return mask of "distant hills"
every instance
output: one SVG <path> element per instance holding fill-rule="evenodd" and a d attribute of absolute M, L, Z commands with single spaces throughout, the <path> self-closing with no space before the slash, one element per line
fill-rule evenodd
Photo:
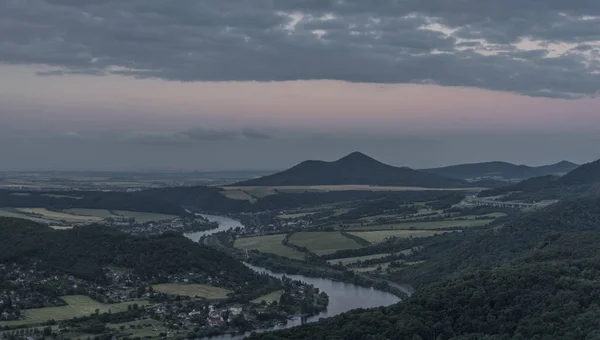
<path fill-rule="evenodd" d="M 311 160 L 303 162 L 287 170 L 271 175 L 234 184 L 234 186 L 287 186 L 310 185 L 366 185 L 389 186 L 413 186 L 431 188 L 453 188 L 470 186 L 468 182 L 462 179 L 444 177 L 440 175 L 411 169 L 406 167 L 396 167 L 382 163 L 360 152 L 354 152 L 338 160 L 331 162 Z"/>
<path fill-rule="evenodd" d="M 459 179 L 488 179 L 493 178 L 506 180 L 525 179 L 542 176 L 553 175 L 562 175 L 575 169 L 580 165 L 566 161 L 562 161 L 558 163 L 549 165 L 535 167 L 523 165 L 517 165 L 506 162 L 494 161 L 496 162 L 489 162 L 466 164 L 457 165 L 438 168 L 422 169 L 422 171 L 434 174 L 441 176 Z"/>
<path fill-rule="evenodd" d="M 548 175 L 528 178 L 518 183 L 485 191 L 480 194 L 482 196 L 493 196 L 510 194 L 502 199 L 509 200 L 521 200 L 525 201 L 549 199 L 557 199 L 572 196 L 587 194 L 597 195 L 600 191 L 600 159 L 577 167 L 562 176 Z"/>
<path fill-rule="evenodd" d="M 592 184 L 600 182 L 600 160 L 598 160 L 593 162 L 585 164 L 571 171 L 565 175 L 557 181 L 559 185 L 579 185 Z"/>

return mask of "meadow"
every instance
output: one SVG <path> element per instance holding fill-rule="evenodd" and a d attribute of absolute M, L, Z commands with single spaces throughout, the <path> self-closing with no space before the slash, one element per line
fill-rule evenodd
<path fill-rule="evenodd" d="M 66 320 L 78 317 L 88 316 L 92 314 L 97 310 L 101 313 L 115 312 L 114 313 L 126 311 L 130 305 L 136 304 L 141 306 L 149 303 L 144 300 L 133 301 L 113 304 L 103 304 L 83 295 L 62 296 L 61 298 L 68 304 L 66 306 L 31 309 L 24 311 L 25 318 L 24 320 L 0 322 L 0 326 L 11 326 L 32 324 L 43 323 L 49 320 Z"/>
<path fill-rule="evenodd" d="M 268 253 L 293 259 L 304 260 L 305 254 L 282 244 L 282 240 L 285 238 L 285 234 L 277 234 L 275 235 L 270 235 L 238 238 L 235 242 L 234 247 L 239 249 L 256 250 L 263 253 Z"/>
<path fill-rule="evenodd" d="M 332 265 L 338 264 L 340 263 L 345 266 L 356 263 L 360 261 L 362 261 L 378 259 L 386 257 L 392 255 L 391 253 L 385 253 L 381 254 L 376 254 L 363 256 L 347 258 L 344 258 L 329 260 L 327 262 Z"/>
<path fill-rule="evenodd" d="M 475 227 L 485 226 L 493 220 L 487 219 L 478 220 L 470 219 L 465 220 L 447 220 L 428 222 L 407 222 L 388 224 L 362 226 L 358 224 L 351 225 L 347 230 L 361 231 L 374 230 L 430 230 L 450 228 Z"/>
<path fill-rule="evenodd" d="M 350 234 L 364 239 L 372 243 L 377 243 L 382 242 L 389 238 L 393 237 L 402 238 L 411 238 L 428 237 L 444 233 L 451 231 L 443 231 L 421 230 L 380 230 L 378 231 L 350 232 Z"/>
<path fill-rule="evenodd" d="M 152 288 L 156 291 L 168 294 L 191 297 L 196 297 L 205 298 L 211 300 L 227 299 L 227 295 L 231 293 L 229 290 L 209 285 L 199 284 L 190 284 L 168 283 L 166 284 L 161 284 L 153 285 Z"/>
<path fill-rule="evenodd" d="M 263 301 L 267 303 L 268 304 L 275 301 L 278 303 L 283 293 L 283 291 L 277 291 L 260 297 L 256 299 L 251 301 L 251 303 L 258 304 L 259 304 Z"/>
<path fill-rule="evenodd" d="M 115 210 L 114 213 L 120 216 L 131 217 L 135 218 L 135 221 L 141 223 L 149 222 L 153 221 L 172 220 L 179 216 L 173 215 L 162 214 L 156 213 L 138 212 L 134 211 L 129 211 Z"/>
<path fill-rule="evenodd" d="M 63 221 L 67 223 L 88 223 L 97 222 L 101 220 L 101 218 L 95 216 L 91 216 L 75 215 L 63 212 L 59 212 L 50 210 L 43 208 L 19 208 L 17 210 L 27 214 L 41 215 L 44 218 L 53 220 L 58 221 Z"/>
<path fill-rule="evenodd" d="M 339 250 L 346 249 L 356 249 L 362 247 L 353 240 L 344 236 L 338 232 L 299 232 L 293 234 L 288 241 L 296 246 L 305 247 L 312 252 L 318 255 L 323 255 L 333 253 Z"/>
<path fill-rule="evenodd" d="M 73 208 L 71 209 L 64 209 L 63 211 L 70 214 L 88 216 L 95 216 L 103 219 L 109 217 L 116 216 L 108 210 L 100 209 L 91 209 L 77 208 Z"/>

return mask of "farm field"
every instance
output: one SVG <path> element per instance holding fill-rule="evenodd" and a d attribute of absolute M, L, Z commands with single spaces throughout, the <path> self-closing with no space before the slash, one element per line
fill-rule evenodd
<path fill-rule="evenodd" d="M 42 218 L 34 217 L 21 212 L 15 210 L 11 208 L 1 208 L 0 211 L 0 217 L 3 217 L 18 218 L 30 220 L 38 223 L 47 224 L 52 223 L 56 223 L 56 221 L 51 220 Z"/>
<path fill-rule="evenodd" d="M 391 224 L 378 225 L 366 226 L 354 225 L 346 229 L 348 230 L 364 231 L 369 230 L 426 230 L 450 228 L 465 227 L 477 227 L 484 226 L 490 223 L 493 220 L 474 220 L 448 220 L 428 222 L 407 222 Z"/>
<path fill-rule="evenodd" d="M 42 323 L 52 319 L 57 320 L 66 320 L 78 317 L 87 316 L 94 313 L 98 309 L 100 313 L 115 312 L 122 312 L 127 310 L 128 306 L 135 304 L 141 305 L 145 305 L 149 302 L 143 300 L 112 304 L 103 304 L 93 300 L 87 296 L 77 295 L 60 297 L 68 304 L 66 306 L 41 308 L 24 310 L 25 320 L 0 322 L 0 326 L 9 326 Z"/>
<path fill-rule="evenodd" d="M 277 234 L 275 235 L 270 235 L 250 237 L 238 238 L 235 242 L 234 246 L 239 249 L 256 250 L 265 253 L 269 253 L 293 259 L 304 260 L 305 254 L 289 247 L 284 246 L 281 242 L 285 238 L 285 234 Z"/>
<path fill-rule="evenodd" d="M 139 337 L 140 338 L 150 337 L 151 338 L 158 338 L 160 333 L 167 333 L 168 329 L 164 325 L 162 322 L 156 320 L 150 319 L 143 319 L 129 322 L 121 323 L 112 323 L 107 325 L 107 327 L 117 331 L 121 332 L 128 335 L 133 338 Z M 120 331 L 122 325 L 126 330 Z M 135 328 L 130 328 L 133 326 Z"/>
<path fill-rule="evenodd" d="M 315 192 L 340 191 L 442 191 L 464 191 L 479 192 L 485 188 L 429 188 L 406 186 L 382 186 L 360 185 L 309 185 L 305 186 L 240 186 L 222 187 L 225 191 L 230 190 L 240 190 L 248 192 L 257 197 L 262 197 L 254 194 L 254 192 L 264 192 L 264 195 L 277 193 L 277 191 L 284 192 L 298 192 L 311 191 Z"/>
<path fill-rule="evenodd" d="M 73 229 L 73 226 L 48 226 L 51 228 L 57 230 L 66 230 Z"/>
<path fill-rule="evenodd" d="M 40 215 L 44 218 L 53 220 L 58 221 L 63 221 L 69 223 L 86 223 L 97 222 L 102 219 L 94 216 L 87 216 L 75 215 L 62 212 L 53 211 L 43 208 L 20 208 L 16 209 L 24 213 L 29 214 L 33 214 Z"/>
<path fill-rule="evenodd" d="M 70 214 L 88 216 L 93 216 L 98 217 L 103 219 L 109 217 L 114 216 L 116 215 L 112 213 L 108 210 L 100 209 L 89 209 L 77 208 L 74 208 L 70 209 L 64 209 L 63 211 Z"/>
<path fill-rule="evenodd" d="M 377 271 L 380 267 L 382 271 L 388 268 L 391 262 L 387 262 L 385 263 L 381 263 L 366 267 L 354 268 L 352 268 L 352 271 L 362 273 Z"/>
<path fill-rule="evenodd" d="M 310 212 L 303 212 L 301 213 L 293 213 L 285 214 L 285 213 L 278 216 L 277 217 L 277 218 L 282 219 L 293 219 L 303 217 L 314 213 Z"/>
<path fill-rule="evenodd" d="M 167 284 L 161 284 L 153 285 L 152 288 L 156 291 L 168 294 L 191 297 L 199 297 L 214 300 L 219 299 L 223 299 L 227 298 L 227 294 L 231 293 L 231 291 L 221 288 L 213 286 L 200 284 L 187 284 L 169 283 Z"/>
<path fill-rule="evenodd" d="M 279 301 L 283 293 L 283 291 L 277 291 L 260 297 L 256 299 L 251 301 L 251 303 L 258 304 L 259 304 L 263 301 L 264 301 L 268 304 L 274 301 L 280 302 Z"/>
<path fill-rule="evenodd" d="M 74 196 L 63 195 L 55 194 L 44 194 L 40 195 L 43 196 L 53 198 L 59 198 L 76 199 L 82 199 L 82 197 Z"/>
<path fill-rule="evenodd" d="M 370 255 L 355 257 L 348 258 L 344 258 L 329 260 L 327 261 L 328 263 L 333 265 L 341 263 L 342 265 L 346 266 L 357 262 L 362 261 L 377 259 L 383 258 L 392 255 L 391 253 L 384 253 L 382 254 L 378 254 Z"/>
<path fill-rule="evenodd" d="M 377 243 L 382 242 L 389 238 L 394 237 L 400 238 L 423 237 L 428 237 L 444 233 L 451 231 L 440 231 L 418 230 L 381 230 L 379 231 L 351 232 L 350 234 L 357 236 L 366 240 L 372 243 Z"/>
<path fill-rule="evenodd" d="M 294 234 L 289 238 L 290 243 L 301 247 L 305 247 L 315 254 L 320 255 L 330 254 L 343 249 L 356 249 L 362 247 L 353 240 L 344 236 L 338 232 L 299 232 Z"/>
<path fill-rule="evenodd" d="M 147 222 L 154 221 L 169 220 L 173 220 L 179 216 L 174 215 L 170 215 L 154 213 L 139 212 L 131 211 L 127 211 L 115 210 L 114 213 L 118 215 L 127 217 L 131 217 L 135 218 L 136 222 L 144 223 Z"/>
<path fill-rule="evenodd" d="M 226 197 L 232 199 L 240 200 L 244 200 L 252 202 L 256 201 L 255 197 L 254 197 L 245 191 L 241 190 L 225 190 L 221 193 Z"/>

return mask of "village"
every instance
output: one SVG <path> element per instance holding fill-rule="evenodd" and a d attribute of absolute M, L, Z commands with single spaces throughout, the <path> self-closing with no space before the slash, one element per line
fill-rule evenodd
<path fill-rule="evenodd" d="M 0 291 L 0 338 L 15 331 L 39 330 L 39 326 L 50 326 L 53 333 L 63 333 L 85 328 L 94 320 L 108 320 L 127 329 L 132 322 L 137 322 L 135 328 L 147 323 L 152 330 L 163 330 L 165 335 L 177 336 L 182 334 L 198 336 L 245 332 L 260 328 L 271 327 L 295 317 L 314 315 L 326 309 L 329 297 L 310 285 L 284 278 L 279 290 L 250 301 L 240 299 L 232 295 L 218 299 L 162 292 L 161 285 L 143 281 L 130 270 L 110 267 L 104 269 L 106 283 L 88 281 L 69 275 L 42 269 L 44 265 L 38 261 L 27 265 L 12 263 L 0 264 L 0 277 L 4 285 Z M 173 285 L 183 286 L 204 283 L 220 284 L 217 279 L 192 273 L 184 273 L 165 277 Z M 68 314 L 74 309 L 88 313 Z M 103 327 L 103 332 L 109 332 L 109 328 Z"/>

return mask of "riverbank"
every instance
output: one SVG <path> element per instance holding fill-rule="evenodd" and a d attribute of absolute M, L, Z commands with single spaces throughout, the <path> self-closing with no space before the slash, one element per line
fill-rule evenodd
<path fill-rule="evenodd" d="M 257 254 L 252 253 L 247 260 L 254 261 L 254 264 L 246 264 L 250 268 L 259 273 L 278 278 L 286 277 L 290 279 L 300 281 L 313 286 L 329 296 L 329 304 L 327 309 L 314 316 L 307 318 L 297 318 L 287 321 L 287 323 L 264 329 L 254 330 L 254 332 L 266 332 L 298 326 L 304 323 L 314 322 L 320 319 L 335 316 L 359 308 L 372 308 L 386 306 L 400 302 L 401 298 L 395 294 L 405 297 L 410 295 L 408 291 L 404 291 L 399 287 L 390 285 L 386 282 L 377 282 L 361 275 L 355 275 L 351 278 L 349 274 L 332 269 L 328 269 L 328 274 L 322 273 L 316 277 L 312 277 L 316 272 L 309 272 L 300 265 L 296 266 L 272 264 L 272 269 L 254 265 L 259 263 L 255 258 Z M 211 215 L 201 215 L 211 221 L 218 221 L 220 226 L 216 229 L 200 233 L 185 234 L 188 238 L 197 242 L 201 238 L 237 228 L 244 228 L 240 222 L 227 217 Z M 202 338 L 206 340 L 240 340 L 251 333 L 238 335 L 224 335 Z M 246 256 L 239 251 L 231 250 L 241 260 Z M 394 295 L 389 291 L 382 291 L 379 287 L 390 290 L 394 290 Z M 302 275 L 305 271 L 308 275 Z M 360 283 L 356 285 L 353 281 Z"/>

